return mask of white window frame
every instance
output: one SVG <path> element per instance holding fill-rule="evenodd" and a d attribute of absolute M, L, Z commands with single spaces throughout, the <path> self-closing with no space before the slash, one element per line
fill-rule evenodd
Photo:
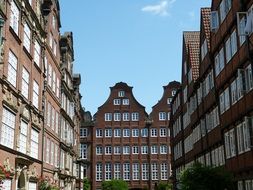
<path fill-rule="evenodd" d="M 16 87 L 17 73 L 18 60 L 15 54 L 11 51 L 9 51 L 8 67 L 8 73 L 7 80 L 15 87 Z"/>
<path fill-rule="evenodd" d="M 23 67 L 22 72 L 22 83 L 21 92 L 23 96 L 27 99 L 28 99 L 29 95 L 29 77 L 30 79 L 29 72 L 25 69 L 27 68 Z"/>

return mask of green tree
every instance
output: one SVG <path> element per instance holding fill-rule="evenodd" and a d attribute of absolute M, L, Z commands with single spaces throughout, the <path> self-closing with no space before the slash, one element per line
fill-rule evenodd
<path fill-rule="evenodd" d="M 170 183 L 160 182 L 157 187 L 157 190 L 172 190 L 172 184 Z"/>
<path fill-rule="evenodd" d="M 232 174 L 227 171 L 222 167 L 211 167 L 205 166 L 199 163 L 195 163 L 193 166 L 183 171 L 182 175 L 181 173 L 180 180 L 181 190 L 226 190 L 224 189 L 230 190 L 234 189 L 233 186 L 233 178 Z"/>
<path fill-rule="evenodd" d="M 126 182 L 122 180 L 113 180 L 109 181 L 106 181 L 102 182 L 102 190 L 128 190 L 128 186 Z"/>
<path fill-rule="evenodd" d="M 83 190 L 90 190 L 90 182 L 86 177 L 83 181 Z"/>

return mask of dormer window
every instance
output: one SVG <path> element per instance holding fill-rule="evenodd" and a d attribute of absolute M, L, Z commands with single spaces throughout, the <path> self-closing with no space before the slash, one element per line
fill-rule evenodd
<path fill-rule="evenodd" d="M 118 93 L 118 97 L 124 97 L 125 95 L 125 91 L 119 91 Z"/>
<path fill-rule="evenodd" d="M 172 90 L 172 96 L 175 96 L 176 92 L 176 90 Z"/>
<path fill-rule="evenodd" d="M 171 104 L 172 100 L 171 96 L 170 98 L 167 99 L 167 104 Z"/>

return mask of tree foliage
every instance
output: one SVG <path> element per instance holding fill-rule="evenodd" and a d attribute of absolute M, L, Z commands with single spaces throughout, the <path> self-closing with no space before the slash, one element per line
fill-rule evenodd
<path fill-rule="evenodd" d="M 172 184 L 170 183 L 160 182 L 157 187 L 157 190 L 172 190 Z"/>
<path fill-rule="evenodd" d="M 86 177 L 83 181 L 83 190 L 90 190 L 90 182 Z"/>
<path fill-rule="evenodd" d="M 233 188 L 233 178 L 232 174 L 227 171 L 225 171 L 223 167 L 211 167 L 205 166 L 199 163 L 196 163 L 191 167 L 187 169 L 181 174 L 180 179 L 181 190 L 225 190 L 223 189 L 232 190 Z"/>
<path fill-rule="evenodd" d="M 102 182 L 102 190 L 128 190 L 128 186 L 126 182 L 122 180 L 113 180 L 109 181 L 106 181 Z"/>

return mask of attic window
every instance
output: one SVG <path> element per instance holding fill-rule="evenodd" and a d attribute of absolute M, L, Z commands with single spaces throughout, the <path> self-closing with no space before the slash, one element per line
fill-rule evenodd
<path fill-rule="evenodd" d="M 125 96 L 125 92 L 123 91 L 119 91 L 118 93 L 118 97 L 124 97 Z"/>

